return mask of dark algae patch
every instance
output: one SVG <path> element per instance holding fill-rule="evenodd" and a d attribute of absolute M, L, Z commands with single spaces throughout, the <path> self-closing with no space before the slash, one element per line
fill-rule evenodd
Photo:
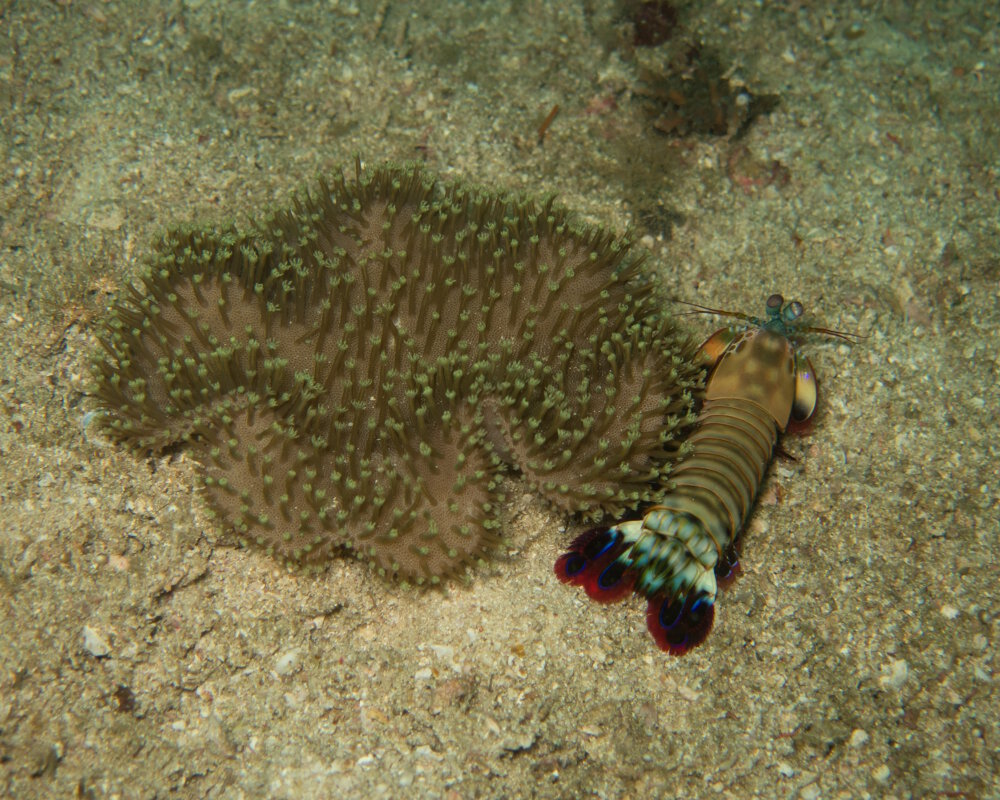
<path fill-rule="evenodd" d="M 748 88 L 731 82 L 721 59 L 711 48 L 697 42 L 681 47 L 664 69 L 645 68 L 641 70 L 643 80 L 636 92 L 645 100 L 646 113 L 657 131 L 670 137 L 709 136 L 731 136 L 737 139 L 743 137 L 751 124 L 761 115 L 770 113 L 779 105 L 779 96 L 772 94 L 754 94 Z"/>
<path fill-rule="evenodd" d="M 319 186 L 245 231 L 178 230 L 156 246 L 140 285 L 121 300 L 103 331 L 93 373 L 105 430 L 140 453 L 187 447 L 201 466 L 205 497 L 223 526 L 289 564 L 318 567 L 338 553 L 353 553 L 385 576 L 417 583 L 436 582 L 485 556 L 499 537 L 499 473 L 511 467 L 559 510 L 591 518 L 620 513 L 655 498 L 692 417 L 700 370 L 687 341 L 677 333 L 627 243 L 599 229 L 578 225 L 553 204 L 439 183 L 416 168 L 387 166 Z"/>

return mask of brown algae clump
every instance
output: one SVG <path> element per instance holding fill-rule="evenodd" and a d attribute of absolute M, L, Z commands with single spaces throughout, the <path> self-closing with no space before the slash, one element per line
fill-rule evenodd
<path fill-rule="evenodd" d="M 138 451 L 157 453 L 182 442 L 201 465 L 206 498 L 224 526 L 290 564 L 317 567 L 339 552 L 352 551 L 386 576 L 417 583 L 436 582 L 484 556 L 498 538 L 499 472 L 509 464 L 558 509 L 593 518 L 654 499 L 689 424 L 700 375 L 692 350 L 661 313 L 662 304 L 625 243 L 600 230 L 573 224 L 554 206 L 455 185 L 440 185 L 415 167 L 385 166 L 304 195 L 246 232 L 176 231 L 159 243 L 140 288 L 131 288 L 103 329 L 93 372 L 105 430 Z"/>

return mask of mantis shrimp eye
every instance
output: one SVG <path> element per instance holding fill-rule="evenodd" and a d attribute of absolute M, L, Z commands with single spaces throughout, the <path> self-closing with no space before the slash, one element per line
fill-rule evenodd
<path fill-rule="evenodd" d="M 803 307 L 801 303 L 797 301 L 792 301 L 783 309 L 783 317 L 787 322 L 791 322 L 799 318 L 803 312 Z"/>
<path fill-rule="evenodd" d="M 766 306 L 767 310 L 772 311 L 780 310 L 784 302 L 783 295 L 775 293 L 769 296 L 766 302 Z"/>

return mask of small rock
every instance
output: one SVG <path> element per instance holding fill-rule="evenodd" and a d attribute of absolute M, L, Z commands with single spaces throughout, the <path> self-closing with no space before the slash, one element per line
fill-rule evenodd
<path fill-rule="evenodd" d="M 849 740 L 849 745 L 852 747 L 860 747 L 867 743 L 870 739 L 869 733 L 862 729 L 855 729 L 852 733 Z"/>
<path fill-rule="evenodd" d="M 435 752 L 427 745 L 420 745 L 415 748 L 414 753 L 416 757 L 441 762 L 444 758 L 439 754 Z"/>
<path fill-rule="evenodd" d="M 908 662 L 904 659 L 897 659 L 889 664 L 883 665 L 883 674 L 880 678 L 880 684 L 884 687 L 895 689 L 900 689 L 906 681 L 908 677 L 909 671 Z"/>
<path fill-rule="evenodd" d="M 84 627 L 82 632 L 84 649 L 91 655 L 96 658 L 100 658 L 107 657 L 110 653 L 111 649 L 109 644 L 101 635 L 97 630 L 88 625 Z"/>
<path fill-rule="evenodd" d="M 274 670 L 280 676 L 286 676 L 292 674 L 299 667 L 301 660 L 301 653 L 299 648 L 294 648 L 285 652 L 276 659 Z"/>
<path fill-rule="evenodd" d="M 468 695 L 470 691 L 470 681 L 460 678 L 451 678 L 438 684 L 433 696 L 431 706 L 431 712 L 436 714 L 441 712 L 447 707 L 461 703 Z"/>
<path fill-rule="evenodd" d="M 36 778 L 44 776 L 52 776 L 62 758 L 59 746 L 38 742 L 32 747 L 28 757 L 31 775 Z"/>
<path fill-rule="evenodd" d="M 429 649 L 437 656 L 445 660 L 450 661 L 454 659 L 455 652 L 454 647 L 445 645 L 438 645 L 430 644 Z"/>
<path fill-rule="evenodd" d="M 820 787 L 814 782 L 807 785 L 801 788 L 799 793 L 802 800 L 817 800 L 820 795 Z"/>

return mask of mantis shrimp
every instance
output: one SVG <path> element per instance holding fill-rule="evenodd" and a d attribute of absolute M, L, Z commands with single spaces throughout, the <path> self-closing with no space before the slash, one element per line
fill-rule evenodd
<path fill-rule="evenodd" d="M 764 319 L 692 304 L 700 313 L 720 314 L 744 320 L 746 325 L 723 328 L 707 339 L 699 351 L 709 370 L 702 407 L 689 442 L 689 449 L 670 472 L 664 496 L 641 517 L 593 529 L 576 539 L 555 564 L 556 576 L 565 583 L 582 586 L 589 597 L 599 602 L 614 602 L 634 592 L 648 598 L 647 627 L 660 648 L 676 656 L 703 642 L 712 627 L 718 586 L 738 569 L 737 545 L 772 460 L 780 435 L 790 428 L 803 427 L 814 414 L 818 397 L 816 377 L 809 359 L 798 350 L 791 337 L 796 333 L 816 332 L 853 341 L 855 336 L 823 328 L 799 326 L 803 305 L 774 293 L 767 299 Z"/>

